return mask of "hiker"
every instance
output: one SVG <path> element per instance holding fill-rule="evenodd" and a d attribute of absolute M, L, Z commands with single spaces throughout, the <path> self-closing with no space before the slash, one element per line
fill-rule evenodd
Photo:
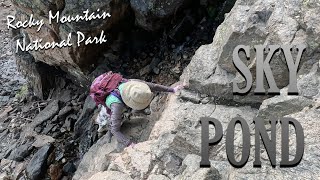
<path fill-rule="evenodd" d="M 101 124 L 105 119 L 110 118 L 110 129 L 111 133 L 115 136 L 118 141 L 126 146 L 134 146 L 134 143 L 122 133 L 120 132 L 120 128 L 122 124 L 122 115 L 127 106 L 133 110 L 139 111 L 143 110 L 148 107 L 150 103 L 153 98 L 153 92 L 157 91 L 160 92 L 169 92 L 174 93 L 178 91 L 183 88 L 183 85 L 178 85 L 173 88 L 140 80 L 136 79 L 125 79 L 120 75 L 116 73 L 111 73 L 111 75 L 103 74 L 108 77 L 103 78 L 102 75 L 97 78 L 96 79 L 91 86 L 90 92 L 90 96 L 94 99 L 97 104 L 102 104 L 103 106 L 97 118 L 98 123 L 100 122 L 99 126 L 102 125 L 106 125 L 106 123 Z M 103 100 L 99 99 L 99 97 L 95 97 L 95 93 L 100 93 L 97 87 L 99 83 L 104 85 L 101 86 L 107 87 L 105 91 L 109 91 Z M 109 81 L 107 82 L 103 84 L 104 81 Z"/>

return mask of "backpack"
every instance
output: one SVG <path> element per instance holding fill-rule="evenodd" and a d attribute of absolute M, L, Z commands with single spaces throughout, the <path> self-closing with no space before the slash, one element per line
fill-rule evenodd
<path fill-rule="evenodd" d="M 105 101 L 107 96 L 112 93 L 115 94 L 116 94 L 120 93 L 118 92 L 115 93 L 114 90 L 116 90 L 120 82 L 122 82 L 126 80 L 121 75 L 117 73 L 114 73 L 111 71 L 108 72 L 103 74 L 97 77 L 93 82 L 90 88 L 90 95 L 95 102 L 97 106 L 100 104 L 106 107 Z"/>

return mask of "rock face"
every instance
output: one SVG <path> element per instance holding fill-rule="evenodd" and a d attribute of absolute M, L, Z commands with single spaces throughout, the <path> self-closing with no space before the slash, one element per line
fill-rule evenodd
<path fill-rule="evenodd" d="M 75 136 L 77 137 L 84 133 L 85 129 L 87 129 L 87 125 L 88 127 L 90 124 L 90 120 L 89 122 L 90 116 L 93 112 L 96 106 L 95 102 L 94 102 L 90 96 L 88 96 L 85 101 L 84 106 L 79 118 L 78 119 L 75 124 L 75 128 L 74 126 L 75 132 Z"/>
<path fill-rule="evenodd" d="M 47 120 L 48 120 L 56 115 L 59 111 L 59 100 L 55 100 L 51 102 L 50 103 L 50 104 L 37 115 L 32 122 L 33 123 L 28 124 L 26 128 L 24 129 L 22 133 L 22 137 L 26 138 L 28 137 L 35 136 L 37 133 L 34 131 L 36 127 L 37 126 Z"/>
<path fill-rule="evenodd" d="M 283 179 L 297 177 L 302 175 L 309 179 L 317 179 L 320 171 L 318 167 L 319 160 L 317 148 L 319 144 L 316 140 L 319 135 L 319 131 L 313 127 L 317 122 L 320 116 L 319 105 L 314 100 L 310 108 L 306 107 L 300 112 L 286 112 L 288 117 L 292 117 L 298 120 L 301 124 L 304 130 L 305 140 L 305 151 L 302 162 L 296 167 L 290 168 L 278 168 L 279 164 L 275 169 L 272 168 L 265 150 L 261 151 L 262 168 L 253 168 L 254 154 L 255 150 L 252 144 L 248 163 L 242 168 L 233 168 L 228 161 L 226 154 L 225 133 L 220 143 L 210 148 L 209 158 L 211 163 L 211 168 L 200 168 L 201 131 L 201 127 L 198 123 L 199 118 L 208 116 L 216 118 L 222 123 L 223 130 L 225 131 L 231 119 L 239 116 L 245 119 L 250 126 L 251 144 L 254 139 L 254 131 L 253 118 L 260 113 L 257 109 L 253 109 L 247 106 L 241 107 L 233 107 L 221 105 L 207 104 L 194 104 L 190 102 L 181 101 L 177 96 L 171 95 L 168 100 L 167 105 L 161 117 L 155 124 L 148 140 L 137 144 L 132 148 L 125 148 L 123 152 L 110 151 L 112 144 L 107 144 L 105 138 L 102 139 L 86 154 L 77 171 L 73 179 L 86 179 L 90 177 L 100 177 L 102 172 L 105 174 L 111 173 L 115 171 L 120 173 L 119 176 L 129 175 L 132 179 L 151 179 L 155 178 L 164 179 L 226 179 L 230 178 L 237 179 L 254 179 L 257 177 Z M 242 133 L 236 126 L 234 143 L 235 147 L 235 156 L 240 156 L 242 148 Z M 277 163 L 280 163 L 281 131 L 277 130 Z M 272 110 L 276 114 L 283 113 L 281 109 L 276 109 Z M 290 146 L 290 153 L 295 154 L 294 145 Z M 290 142 L 295 140 L 290 129 Z M 289 101 L 286 106 L 290 108 L 295 106 Z M 280 129 L 279 123 L 277 128 Z"/>
<path fill-rule="evenodd" d="M 172 16 L 182 9 L 192 1 L 188 0 L 164 0 L 166 1 L 160 0 L 130 0 L 130 2 L 131 6 L 135 13 L 136 19 L 136 23 L 140 26 L 147 30 L 152 31 L 162 29 L 164 24 L 165 26 Z"/>
<path fill-rule="evenodd" d="M 253 82 L 255 82 L 256 66 L 256 57 L 253 45 L 279 45 L 290 44 L 292 45 L 303 44 L 307 46 L 300 63 L 301 67 L 298 74 L 306 74 L 306 69 L 310 69 L 315 62 L 319 61 L 320 55 L 318 50 L 319 46 L 319 35 L 320 29 L 319 22 L 319 18 L 315 18 L 317 12 L 319 12 L 319 3 L 315 1 L 304 1 L 300 0 L 290 1 L 277 1 L 273 0 L 267 1 L 246 1 L 238 0 L 230 13 L 227 14 L 225 20 L 218 28 L 212 44 L 206 45 L 199 48 L 188 67 L 185 70 L 182 79 L 190 79 L 190 89 L 214 96 L 218 96 L 243 102 L 260 102 L 268 97 L 246 96 L 239 97 L 233 95 L 232 83 L 237 82 L 242 89 L 244 85 L 244 80 L 234 66 L 232 53 L 237 45 L 250 45 L 250 60 L 246 61 L 244 56 L 239 56 L 249 68 L 253 76 Z M 289 79 L 288 68 L 283 53 L 276 53 L 272 59 L 270 65 L 276 84 L 280 89 L 288 85 Z M 294 60 L 297 53 L 293 53 Z M 255 88 L 255 84 L 253 84 L 252 92 Z"/>
<path fill-rule="evenodd" d="M 36 20 L 44 19 L 44 24 L 38 33 L 36 27 L 23 29 L 19 32 L 14 32 L 15 40 L 30 42 L 40 39 L 44 42 L 59 42 L 62 40 L 67 40 L 69 33 L 73 33 L 70 43 L 76 44 L 77 38 L 77 31 L 81 32 L 86 36 L 99 36 L 102 30 L 107 31 L 118 23 L 124 18 L 129 6 L 129 2 L 125 0 L 119 0 L 115 1 L 111 0 L 105 1 L 96 0 L 85 3 L 71 0 L 50 2 L 52 1 L 14 1 L 13 2 L 17 9 L 16 18 L 18 20 L 25 20 L 30 18 L 31 12 Z M 31 72 L 37 76 L 29 76 L 32 78 L 42 77 L 46 77 L 46 73 L 43 71 L 43 67 L 37 63 L 39 61 L 51 66 L 59 67 L 73 77 L 83 86 L 87 86 L 89 82 L 85 73 L 92 64 L 96 63 L 96 58 L 102 46 L 97 46 L 93 45 L 89 46 L 75 46 L 63 48 L 56 48 L 44 51 L 30 51 L 27 53 L 21 51 L 17 53 L 18 62 L 21 71 L 33 71 Z M 49 10 L 52 10 L 52 14 L 59 12 L 60 18 L 63 16 L 70 16 L 83 15 L 83 11 L 89 9 L 89 15 L 92 13 L 98 14 L 104 12 L 112 14 L 112 16 L 105 19 L 96 19 L 88 23 L 85 21 L 80 21 L 76 23 L 57 23 L 55 18 L 50 26 L 49 21 Z M 41 95 L 42 88 L 45 88 L 46 83 L 45 78 L 39 79 L 30 79 L 34 86 L 35 91 Z"/>
<path fill-rule="evenodd" d="M 125 148 L 124 151 L 119 153 L 108 149 L 113 146 L 106 143 L 105 137 L 99 140 L 97 144 L 92 147 L 81 162 L 73 179 L 80 179 L 89 176 L 100 171 L 118 171 L 130 175 L 131 178 L 145 179 L 160 176 L 163 178 L 173 179 L 184 171 L 184 176 L 178 176 L 184 179 L 188 177 L 193 173 L 187 171 L 183 162 L 189 154 L 195 154 L 199 155 L 201 144 L 201 129 L 198 123 L 198 116 L 207 116 L 211 114 L 214 117 L 218 117 L 223 124 L 223 128 L 226 129 L 229 120 L 241 114 L 248 122 L 252 122 L 253 117 L 257 114 L 257 110 L 249 107 L 243 107 L 239 108 L 220 105 L 208 104 L 194 104 L 190 102 L 183 102 L 176 96 L 173 95 L 169 97 L 167 106 L 162 115 L 152 127 L 148 126 L 145 128 L 152 128 L 151 134 L 147 140 L 137 144 L 132 148 Z M 213 169 L 209 171 L 197 171 L 198 174 L 209 179 L 214 176 L 219 176 L 219 173 Z M 221 150 L 217 156 L 211 155 L 214 159 L 226 158 L 225 152 Z M 223 149 L 224 144 L 222 144 L 216 149 Z M 186 113 L 193 111 L 195 113 Z"/>
<path fill-rule="evenodd" d="M 32 87 L 33 93 L 40 98 L 44 98 L 48 96 L 44 93 L 47 91 L 47 87 L 51 87 L 53 84 L 55 80 L 52 75 L 56 75 L 57 73 L 55 68 L 49 66 L 44 63 L 40 62 L 35 62 L 34 58 L 30 53 L 26 52 L 19 52 L 15 54 L 16 60 L 17 65 L 20 73 L 24 76 L 27 77 L 28 84 Z M 53 74 L 47 74 L 48 70 L 49 71 Z"/>
<path fill-rule="evenodd" d="M 12 44 L 17 50 L 15 54 L 20 72 L 25 75 L 35 94 L 41 98 L 47 98 L 49 89 L 57 85 L 55 78 L 58 74 L 63 77 L 67 77 L 82 87 L 87 88 L 90 84 L 96 70 L 107 71 L 105 62 L 100 62 L 106 60 L 116 60 L 107 63 L 116 64 L 123 60 L 118 56 L 112 56 L 116 59 L 102 56 L 110 49 L 117 51 L 119 50 L 116 40 L 120 32 L 127 32 L 129 27 L 143 29 L 154 32 L 174 25 L 171 21 L 174 17 L 179 23 L 183 10 L 190 6 L 191 0 L 168 0 L 164 1 L 158 0 L 110 0 L 104 1 L 98 0 L 88 1 L 62 0 L 52 1 L 46 0 L 39 2 L 40 1 L 13 0 L 16 10 L 15 22 L 19 20 L 24 21 L 30 19 L 30 14 L 33 14 L 33 18 L 40 21 L 42 18 L 44 25 L 40 28 L 37 26 L 29 28 L 22 28 L 13 30 L 14 42 L 25 43 L 26 46 L 30 44 L 34 45 L 34 41 L 38 40 L 43 47 L 46 42 L 50 43 L 54 42 L 59 43 L 63 41 L 67 42 L 73 46 L 51 48 L 47 50 L 31 50 L 26 52 L 17 47 L 17 43 Z M 60 22 L 79 16 L 83 16 L 86 12 L 89 19 L 98 15 L 102 16 L 103 12 L 111 14 L 104 19 L 96 19 L 88 21 L 81 20 L 77 22 Z M 90 38 L 91 43 L 82 43 L 78 46 L 78 32 L 83 33 L 85 41 Z M 99 38 L 105 36 L 106 42 L 102 43 L 96 42 L 95 37 Z M 52 15 L 50 19 L 49 13 L 50 9 Z M 155 70 L 158 75 L 160 70 Z M 49 68 L 51 73 L 47 74 Z M 137 26 L 133 25 L 135 21 Z M 192 21 L 191 25 L 195 24 Z"/>
<path fill-rule="evenodd" d="M 91 175 L 95 173 L 95 172 L 104 171 L 109 162 L 106 159 L 106 155 L 117 149 L 117 145 L 114 141 L 114 140 L 110 143 L 108 143 L 108 139 L 106 135 L 99 139 L 97 143 L 91 147 L 89 151 L 86 153 L 78 167 L 78 169 L 76 173 L 73 178 L 75 179 L 79 179 L 87 174 Z"/>
<path fill-rule="evenodd" d="M 19 147 L 12 151 L 9 157 L 9 159 L 11 159 L 19 162 L 24 160 L 25 156 L 26 157 L 30 154 L 32 150 L 32 146 L 29 144 L 25 144 L 20 146 Z"/>
<path fill-rule="evenodd" d="M 108 171 L 104 172 L 101 172 L 96 174 L 92 176 L 89 180 L 117 180 L 122 179 L 131 180 L 130 176 L 129 176 L 126 174 L 116 171 Z"/>
<path fill-rule="evenodd" d="M 89 150 L 84 156 L 78 167 L 73 179 L 77 180 L 78 179 L 87 179 L 94 174 L 98 172 L 107 170 L 107 169 L 118 153 L 123 150 L 123 147 L 118 143 L 113 136 L 110 143 L 108 133 L 99 139 Z M 153 118 L 146 117 L 142 118 L 131 119 L 130 121 L 125 121 L 121 129 L 124 134 L 137 142 L 142 141 L 146 141 L 149 135 L 154 123 L 152 119 Z M 143 162 L 147 164 L 147 161 Z M 142 166 L 145 167 L 146 165 Z"/>
<path fill-rule="evenodd" d="M 281 1 L 271 0 L 266 1 L 260 0 L 238 0 L 231 12 L 226 15 L 226 19 L 219 27 L 211 44 L 200 47 L 182 76 L 181 80 L 189 80 L 190 89 L 182 92 L 181 97 L 174 95 L 169 96 L 159 119 L 156 119 L 154 124 L 145 126 L 152 129 L 149 137 L 133 147 L 125 148 L 122 152 L 104 151 L 106 147 L 104 138 L 86 154 L 73 179 L 99 178 L 117 172 L 119 178 L 124 177 L 135 179 L 263 179 L 319 179 L 320 170 L 319 161 L 319 141 L 320 133 L 318 123 L 320 117 L 319 84 L 319 63 L 320 57 L 319 48 L 320 22 L 317 14 L 320 10 L 320 5 L 318 1 L 288 0 Z M 276 54 L 271 64 L 271 69 L 282 94 L 273 97 L 265 96 L 256 96 L 251 93 L 245 96 L 233 96 L 232 81 L 240 83 L 244 81 L 234 67 L 232 60 L 233 49 L 239 44 L 250 45 L 263 44 L 267 45 L 274 44 L 305 44 L 307 49 L 301 60 L 301 65 L 298 72 L 298 86 L 299 94 L 295 96 L 288 96 L 286 92 L 288 83 L 288 70 L 281 54 Z M 284 117 L 291 117 L 296 119 L 302 126 L 304 130 L 304 157 L 298 166 L 290 168 L 280 168 L 279 163 L 281 159 L 281 130 L 280 123 L 277 124 L 277 132 L 276 151 L 277 163 L 275 168 L 272 167 L 265 149 L 261 149 L 262 168 L 254 168 L 252 163 L 255 159 L 254 134 L 254 125 L 253 120 L 256 116 L 267 120 L 272 114 L 278 119 Z M 200 168 L 201 128 L 199 121 L 200 117 L 213 117 L 220 121 L 224 132 L 233 117 L 242 117 L 248 123 L 250 131 L 250 154 L 247 164 L 242 168 L 235 168 L 229 164 L 226 152 L 225 133 L 223 134 L 222 141 L 209 149 L 209 156 L 211 168 Z M 235 156 L 240 157 L 243 144 L 241 127 L 236 126 L 234 140 Z M 289 155 L 295 155 L 295 136 L 290 126 L 289 143 L 290 141 Z M 256 66 L 254 50 L 252 48 L 250 61 L 246 62 L 251 67 L 251 71 L 254 75 Z M 97 160 L 95 153 L 105 158 Z M 259 103 L 259 108 L 255 108 L 256 103 Z M 213 132 L 213 127 L 208 130 Z M 212 97 L 216 101 L 211 101 Z"/>
<path fill-rule="evenodd" d="M 265 100 L 260 107 L 258 117 L 265 119 L 271 118 L 272 116 L 277 117 L 282 117 L 286 115 L 294 113 L 299 112 L 306 107 L 308 107 L 313 104 L 313 101 L 309 99 L 302 96 L 288 96 L 286 90 L 282 90 L 282 95 L 273 97 Z"/>
<path fill-rule="evenodd" d="M 308 75 L 303 76 L 297 81 L 298 89 L 301 95 L 308 98 L 319 98 L 320 96 L 320 67 L 318 63 L 315 63 L 310 70 L 310 73 L 306 74 Z"/>
<path fill-rule="evenodd" d="M 182 173 L 182 174 L 175 177 L 176 180 L 181 179 L 221 179 L 222 175 L 220 174 L 218 170 L 213 167 L 209 168 L 203 168 L 203 169 L 199 167 L 200 158 L 201 157 L 193 154 L 190 154 L 183 160 L 182 165 L 183 167 L 184 165 L 185 169 Z"/>

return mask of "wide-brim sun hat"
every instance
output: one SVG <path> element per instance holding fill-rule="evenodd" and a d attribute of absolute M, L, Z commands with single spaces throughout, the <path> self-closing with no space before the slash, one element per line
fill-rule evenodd
<path fill-rule="evenodd" d="M 121 94 L 122 99 L 125 104 L 131 108 L 135 110 L 142 110 L 149 106 L 150 103 L 153 97 L 153 92 L 152 94 L 151 90 L 148 85 L 142 82 L 136 81 L 130 81 L 125 83 L 124 82 Z"/>

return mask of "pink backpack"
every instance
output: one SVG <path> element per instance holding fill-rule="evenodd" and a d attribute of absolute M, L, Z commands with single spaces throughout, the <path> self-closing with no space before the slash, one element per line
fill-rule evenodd
<path fill-rule="evenodd" d="M 111 93 L 118 87 L 119 83 L 125 80 L 121 75 L 117 73 L 114 73 L 111 71 L 108 72 L 103 74 L 97 77 L 93 82 L 90 88 L 90 96 L 92 97 L 96 104 L 97 105 L 101 104 L 102 105 L 106 107 L 105 101 L 107 96 Z"/>

